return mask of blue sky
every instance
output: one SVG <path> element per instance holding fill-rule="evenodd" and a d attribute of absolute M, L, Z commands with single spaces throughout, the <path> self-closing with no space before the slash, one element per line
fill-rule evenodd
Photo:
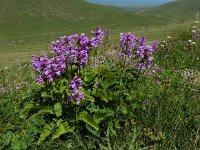
<path fill-rule="evenodd" d="M 162 4 L 173 1 L 175 0 L 86 0 L 93 3 L 94 3 L 106 5 L 118 6 L 123 7 L 131 7 L 129 6 L 133 7 L 138 8 L 136 7 L 141 7 L 146 6 L 144 7 L 154 6 Z"/>

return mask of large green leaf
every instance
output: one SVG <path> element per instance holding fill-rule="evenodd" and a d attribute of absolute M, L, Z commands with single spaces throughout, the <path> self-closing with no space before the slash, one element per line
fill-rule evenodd
<path fill-rule="evenodd" d="M 75 131 L 73 130 L 75 129 L 71 127 L 67 124 L 69 123 L 61 123 L 55 132 L 52 137 L 52 140 L 59 138 L 60 136 L 67 133 Z"/>
<path fill-rule="evenodd" d="M 56 124 L 52 123 L 50 124 L 45 126 L 41 134 L 40 133 L 40 137 L 37 143 L 39 145 L 50 135 L 51 135 L 54 129 L 55 125 Z"/>
<path fill-rule="evenodd" d="M 95 117 L 95 122 L 98 124 L 102 122 L 106 117 L 104 114 L 96 114 Z"/>
<path fill-rule="evenodd" d="M 62 115 L 62 106 L 60 102 L 59 102 L 55 104 L 54 107 L 54 111 L 56 116 L 59 117 Z"/>
<path fill-rule="evenodd" d="M 100 98 L 102 100 L 106 102 L 108 102 L 108 96 L 106 91 L 101 89 L 98 89 L 95 94 L 95 96 Z"/>
<path fill-rule="evenodd" d="M 42 114 L 54 114 L 54 112 L 52 106 L 48 106 L 43 108 L 37 112 L 37 115 Z"/>
<path fill-rule="evenodd" d="M 41 93 L 41 97 L 44 98 L 48 98 L 52 99 L 53 98 L 52 95 L 48 95 L 46 92 L 42 92 L 44 93 Z"/>
<path fill-rule="evenodd" d="M 30 119 L 42 114 L 54 114 L 53 108 L 50 106 L 46 106 L 48 107 L 45 107 L 41 109 L 36 113 L 32 115 L 29 119 Z"/>
<path fill-rule="evenodd" d="M 89 101 L 93 103 L 94 103 L 95 99 L 87 93 L 86 92 L 84 93 L 85 99 L 85 100 Z"/>
<path fill-rule="evenodd" d="M 30 102 L 28 103 L 24 106 L 24 110 L 30 110 L 35 107 L 34 103 Z"/>
<path fill-rule="evenodd" d="M 84 122 L 92 127 L 96 130 L 98 131 L 99 130 L 99 126 L 98 125 L 95 121 L 95 120 L 90 118 L 89 114 L 85 111 L 83 111 L 79 114 L 78 119 L 79 120 L 80 120 Z"/>
<path fill-rule="evenodd" d="M 34 108 L 36 108 L 36 105 L 35 107 L 34 103 L 30 102 L 29 103 L 28 102 L 20 112 L 20 118 L 26 118 L 27 116 L 28 112 Z"/>
<path fill-rule="evenodd" d="M 96 123 L 98 124 L 102 122 L 104 120 L 114 115 L 114 112 L 112 110 L 108 109 L 102 109 L 95 105 L 96 104 L 91 104 L 91 105 L 87 107 L 87 109 L 89 112 L 94 114 L 93 117 Z"/>

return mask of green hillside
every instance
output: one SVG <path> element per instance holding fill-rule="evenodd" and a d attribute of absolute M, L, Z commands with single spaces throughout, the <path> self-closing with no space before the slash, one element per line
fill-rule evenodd
<path fill-rule="evenodd" d="M 178 25 L 174 22 L 165 22 L 172 16 L 182 14 L 182 11 L 188 10 L 188 14 L 194 14 L 196 9 L 192 8 L 197 6 L 195 2 L 200 3 L 196 0 L 192 0 L 188 1 L 184 0 L 180 1 L 183 6 L 179 9 L 179 2 L 167 4 L 148 11 L 135 13 L 118 8 L 99 5 L 89 3 L 83 0 L 8 0 L 0 0 L 0 66 L 4 65 L 4 62 L 17 58 L 26 56 L 30 57 L 32 53 L 49 49 L 49 46 L 52 41 L 57 39 L 64 34 L 71 34 L 84 32 L 88 33 L 97 26 L 105 28 L 109 27 L 116 38 L 120 32 L 126 32 L 130 31 L 135 33 L 136 35 L 145 36 L 155 39 L 155 38 L 159 39 L 178 27 Z M 167 26 L 163 26 L 163 24 L 168 24 Z"/>
<path fill-rule="evenodd" d="M 97 25 L 106 25 L 110 26 L 114 24 L 128 23 L 133 23 L 140 26 L 144 19 L 133 14 L 125 11 L 121 9 L 91 4 L 81 0 L 56 0 L 58 1 L 50 0 L 1 0 L 0 3 L 1 6 L 0 11 L 0 34 L 3 36 L 12 35 L 10 36 L 16 35 L 31 34 L 45 32 L 54 32 L 69 31 L 74 29 L 85 28 L 90 28 Z M 150 22 L 146 20 L 145 24 L 149 24 Z"/>
<path fill-rule="evenodd" d="M 165 4 L 145 11 L 144 10 L 137 13 L 138 14 L 142 14 L 140 15 L 151 17 L 155 17 L 161 20 L 169 20 L 174 22 L 175 21 L 184 21 L 190 19 L 190 20 L 195 17 L 195 15 L 198 11 L 200 7 L 200 0 L 177 0 L 177 1 Z"/>
<path fill-rule="evenodd" d="M 2 60 L 6 60 L 11 57 L 15 56 L 19 56 L 18 52 L 27 52 L 28 49 L 35 50 L 41 50 L 48 49 L 51 42 L 56 39 L 65 34 L 71 34 L 85 32 L 87 33 L 93 29 L 97 26 L 100 26 L 104 28 L 108 27 L 114 32 L 115 29 L 118 32 L 124 31 L 124 29 L 129 29 L 136 26 L 144 26 L 157 23 L 157 20 L 153 20 L 149 18 L 139 16 L 132 13 L 119 8 L 113 7 L 109 7 L 98 5 L 92 4 L 82 0 L 17 0 L 0 0 L 0 53 L 2 53 L 0 59 Z M 25 54 L 29 56 L 31 54 Z"/>

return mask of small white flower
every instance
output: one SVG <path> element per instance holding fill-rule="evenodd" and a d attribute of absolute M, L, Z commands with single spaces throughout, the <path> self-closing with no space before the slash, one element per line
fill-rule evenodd
<path fill-rule="evenodd" d="M 193 29 L 197 28 L 195 27 L 197 26 L 192 26 Z"/>
<path fill-rule="evenodd" d="M 192 41 L 193 40 L 189 40 L 187 41 L 191 43 Z"/>
<path fill-rule="evenodd" d="M 196 30 L 200 32 L 200 29 L 198 29 Z"/>
<path fill-rule="evenodd" d="M 198 24 L 200 22 L 198 21 L 194 21 L 194 23 Z"/>
<path fill-rule="evenodd" d="M 193 42 L 192 41 L 192 45 L 195 45 L 197 43 Z"/>
<path fill-rule="evenodd" d="M 198 61 L 199 59 L 197 56 L 196 60 Z"/>
<path fill-rule="evenodd" d="M 162 45 L 161 43 L 161 47 L 164 47 L 163 43 Z"/>
<path fill-rule="evenodd" d="M 190 32 L 195 33 L 196 33 L 196 30 L 193 30 Z"/>
<path fill-rule="evenodd" d="M 7 66 L 3 69 L 7 70 L 9 68 Z"/>
<path fill-rule="evenodd" d="M 167 36 L 168 39 L 172 39 L 172 37 L 171 36 Z"/>
<path fill-rule="evenodd" d="M 166 41 L 163 41 L 163 43 L 166 43 Z"/>

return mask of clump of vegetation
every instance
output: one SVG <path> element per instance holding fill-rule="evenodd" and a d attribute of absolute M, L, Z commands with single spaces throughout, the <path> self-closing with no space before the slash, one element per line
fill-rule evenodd
<path fill-rule="evenodd" d="M 199 41 L 198 36 L 200 32 L 197 28 L 192 31 L 180 33 L 173 37 L 169 36 L 167 40 L 160 43 L 154 42 L 149 46 L 144 37 L 138 38 L 131 33 L 120 33 L 120 44 L 112 43 L 111 32 L 107 29 L 105 33 L 98 27 L 92 34 L 91 39 L 84 34 L 68 36 L 64 36 L 59 40 L 52 43 L 52 51 L 46 55 L 44 54 L 39 57 L 33 56 L 32 63 L 36 72 L 36 83 L 34 83 L 35 77 L 34 73 L 30 69 L 28 64 L 15 72 L 22 76 L 29 86 L 12 87 L 14 88 L 11 93 L 6 92 L 10 86 L 9 82 L 12 78 L 5 80 L 10 68 L 2 70 L 1 101 L 0 114 L 2 119 L 1 136 L 0 142 L 2 149 L 116 149 L 196 149 L 200 147 L 200 133 L 199 129 L 200 125 L 200 95 L 199 62 L 200 52 L 198 51 Z M 31 75 L 28 79 L 23 74 L 29 70 Z"/>

